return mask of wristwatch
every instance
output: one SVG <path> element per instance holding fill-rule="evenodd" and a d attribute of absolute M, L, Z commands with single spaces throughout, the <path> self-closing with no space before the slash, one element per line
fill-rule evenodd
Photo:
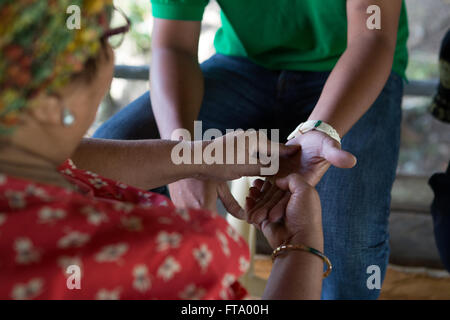
<path fill-rule="evenodd" d="M 341 144 L 341 139 L 339 135 L 335 129 L 330 125 L 320 120 L 309 120 L 307 121 L 302 123 L 288 136 L 287 140 L 290 140 L 294 138 L 299 134 L 303 134 L 310 131 L 315 130 L 322 132 L 326 134 Z"/>

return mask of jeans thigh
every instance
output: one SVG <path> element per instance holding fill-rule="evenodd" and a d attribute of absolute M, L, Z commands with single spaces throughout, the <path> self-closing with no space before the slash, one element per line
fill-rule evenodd
<path fill-rule="evenodd" d="M 233 57 L 217 54 L 202 64 L 202 69 L 205 81 L 205 90 L 203 102 L 199 113 L 198 120 L 202 122 L 203 130 L 214 128 L 219 130 L 224 134 L 227 129 L 247 129 L 251 128 L 256 129 L 270 128 L 271 124 L 271 119 L 273 119 L 276 91 L 277 72 L 271 71 L 257 65 L 245 58 L 239 57 Z"/>
<path fill-rule="evenodd" d="M 342 148 L 356 155 L 358 162 L 353 169 L 330 168 L 317 187 L 320 195 L 323 211 L 323 221 L 325 244 L 325 253 L 333 261 L 334 268 L 329 278 L 324 280 L 322 296 L 326 299 L 377 299 L 381 290 L 368 288 L 367 283 L 369 266 L 377 265 L 381 282 L 384 278 L 389 256 L 388 220 L 390 211 L 391 191 L 396 171 L 400 142 L 401 106 L 403 91 L 403 80 L 393 72 L 383 90 L 375 102 L 368 111 L 352 128 L 342 140 Z"/>

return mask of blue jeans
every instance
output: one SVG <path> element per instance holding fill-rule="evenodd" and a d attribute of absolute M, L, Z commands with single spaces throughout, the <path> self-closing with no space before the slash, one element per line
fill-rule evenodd
<path fill-rule="evenodd" d="M 343 138 L 342 147 L 359 158 L 356 167 L 351 169 L 330 168 L 317 187 L 322 201 L 325 244 L 325 253 L 333 263 L 333 272 L 323 283 L 322 299 L 377 299 L 381 290 L 368 288 L 367 280 L 372 273 L 367 274 L 367 268 L 372 265 L 379 266 L 381 282 L 384 278 L 389 256 L 388 222 L 390 203 L 390 194 L 395 175 L 399 149 L 403 80 L 392 72 L 382 92 L 374 104 Z M 272 71 L 257 65 L 244 58 L 232 57 L 216 54 L 201 65 L 205 81 L 205 93 L 198 119 L 203 121 L 203 130 L 214 128 L 222 130 L 240 128 L 245 129 L 252 128 L 279 129 L 281 142 L 301 122 L 307 118 L 316 104 L 330 72 Z M 93 137 L 115 139 L 141 139 L 158 137 L 148 92 L 115 115 L 98 129 Z"/>

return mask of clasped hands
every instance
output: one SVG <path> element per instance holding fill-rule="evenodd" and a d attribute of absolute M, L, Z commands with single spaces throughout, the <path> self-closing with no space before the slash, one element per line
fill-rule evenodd
<path fill-rule="evenodd" d="M 230 180 L 245 176 L 256 176 L 260 166 L 256 165 L 224 165 L 215 175 L 207 174 L 199 179 L 188 179 L 176 183 L 175 187 L 170 188 L 171 195 L 176 205 L 180 204 L 177 200 L 194 199 L 194 206 L 205 207 L 214 210 L 217 197 L 221 199 L 227 211 L 237 218 L 242 219 L 262 230 L 272 247 L 276 247 L 282 243 L 298 237 L 307 242 L 309 237 L 321 237 L 321 218 L 320 201 L 315 187 L 329 167 L 333 165 L 339 168 L 352 168 L 356 163 L 356 158 L 351 154 L 341 149 L 340 144 L 322 132 L 316 131 L 310 131 L 291 140 L 285 145 L 279 144 L 279 171 L 274 175 L 266 177 L 265 181 L 258 179 L 250 189 L 243 209 L 231 194 L 225 181 L 221 181 L 220 177 Z M 178 187 L 187 188 L 181 193 Z M 257 153 L 257 147 L 249 146 Z M 220 139 L 215 143 L 223 143 Z"/>

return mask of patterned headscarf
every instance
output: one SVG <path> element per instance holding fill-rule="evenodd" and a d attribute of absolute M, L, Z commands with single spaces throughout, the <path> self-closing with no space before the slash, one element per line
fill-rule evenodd
<path fill-rule="evenodd" d="M 96 55 L 101 46 L 99 41 L 103 33 L 108 27 L 108 16 L 112 8 L 112 0 L 2 0 L 0 4 L 0 134 L 10 133 L 17 124 L 21 112 L 29 106 L 29 101 L 43 91 L 54 92 L 64 86 L 73 74 L 82 71 L 85 62 Z M 67 21 L 75 12 L 67 9 L 72 5 L 76 5 L 80 14 L 80 29 L 69 28 Z"/>

